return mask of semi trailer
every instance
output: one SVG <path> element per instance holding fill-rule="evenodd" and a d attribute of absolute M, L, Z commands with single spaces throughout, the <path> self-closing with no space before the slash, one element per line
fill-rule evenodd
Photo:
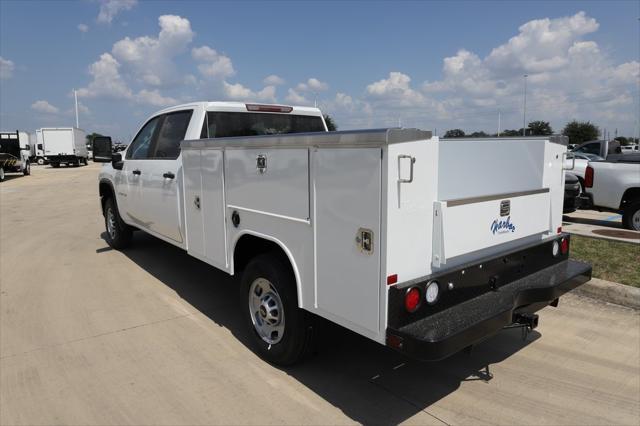
<path fill-rule="evenodd" d="M 131 245 L 133 232 L 139 230 L 184 249 L 190 255 L 238 278 L 240 311 L 250 335 L 252 347 L 266 361 L 283 366 L 302 360 L 310 344 L 316 315 L 389 347 L 419 359 L 438 360 L 474 345 L 506 327 L 536 328 L 538 321 L 537 311 L 549 305 L 557 307 L 560 296 L 591 279 L 591 265 L 569 259 L 570 236 L 561 231 L 567 138 L 557 137 L 440 140 L 429 131 L 398 128 L 328 132 L 320 110 L 315 108 L 222 102 L 199 102 L 172 107 L 156 113 L 145 122 L 124 153 L 113 153 L 110 138 L 95 138 L 94 161 L 105 163 L 97 181 L 108 244 L 119 250 Z"/>

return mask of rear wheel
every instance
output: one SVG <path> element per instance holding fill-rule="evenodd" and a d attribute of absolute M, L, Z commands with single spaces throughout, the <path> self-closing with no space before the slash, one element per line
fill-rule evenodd
<path fill-rule="evenodd" d="M 104 213 L 107 243 L 114 249 L 122 249 L 127 247 L 130 245 L 132 236 L 132 229 L 121 220 L 115 201 L 110 197 L 104 202 Z"/>
<path fill-rule="evenodd" d="M 640 201 L 636 201 L 631 203 L 627 206 L 623 212 L 623 216 L 622 221 L 625 228 L 637 231 L 640 231 Z"/>
<path fill-rule="evenodd" d="M 298 307 L 295 279 L 289 265 L 282 257 L 272 253 L 268 253 L 257 256 L 250 262 L 243 273 L 241 287 L 241 306 L 246 325 L 249 331 L 252 346 L 254 350 L 260 357 L 273 364 L 284 366 L 293 364 L 304 358 L 310 343 L 310 336 L 306 314 L 303 310 Z"/>

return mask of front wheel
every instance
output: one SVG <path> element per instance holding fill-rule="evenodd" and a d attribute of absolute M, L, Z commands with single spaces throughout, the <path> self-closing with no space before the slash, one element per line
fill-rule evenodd
<path fill-rule="evenodd" d="M 242 277 L 240 302 L 246 325 L 249 331 L 252 347 L 260 357 L 273 364 L 281 366 L 291 365 L 299 361 L 304 357 L 311 342 L 306 313 L 298 307 L 295 279 L 290 267 L 282 257 L 271 253 L 256 256 L 246 267 Z"/>
<path fill-rule="evenodd" d="M 37 160 L 37 164 L 40 165 L 44 165 L 44 159 L 42 158 L 38 158 Z"/>
<path fill-rule="evenodd" d="M 623 216 L 622 220 L 624 227 L 631 230 L 640 231 L 640 201 L 630 203 L 623 212 Z"/>
<path fill-rule="evenodd" d="M 108 244 L 115 249 L 122 249 L 127 247 L 130 245 L 132 237 L 132 229 L 121 220 L 115 201 L 111 198 L 109 198 L 105 201 L 104 208 L 104 214 L 106 231 L 106 239 Z"/>

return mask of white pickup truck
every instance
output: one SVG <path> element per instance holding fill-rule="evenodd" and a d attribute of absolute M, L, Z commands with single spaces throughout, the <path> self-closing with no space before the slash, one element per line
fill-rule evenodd
<path fill-rule="evenodd" d="M 625 228 L 633 230 L 640 231 L 640 154 L 619 154 L 615 155 L 609 155 L 605 161 L 590 161 L 585 172 L 586 199 L 582 201 L 584 206 L 606 211 L 610 211 L 622 213 L 622 223 Z"/>
<path fill-rule="evenodd" d="M 284 366 L 302 359 L 313 335 L 310 313 L 328 319 L 366 337 L 420 359 L 438 360 L 471 346 L 507 326 L 536 327 L 538 318 L 535 312 L 550 304 L 557 307 L 558 297 L 590 279 L 591 266 L 568 259 L 569 236 L 561 232 L 566 139 L 542 138 L 454 140 L 441 141 L 430 132 L 413 129 L 387 129 L 327 132 L 320 110 L 314 108 L 218 102 L 205 102 L 176 106 L 156 113 L 146 121 L 124 153 L 112 153 L 110 138 L 97 138 L 94 142 L 94 160 L 106 163 L 99 176 L 99 192 L 110 246 L 120 249 L 131 243 L 133 230 L 139 229 L 186 250 L 189 254 L 232 275 L 240 275 L 241 312 L 252 337 L 253 349 L 267 361 Z"/>

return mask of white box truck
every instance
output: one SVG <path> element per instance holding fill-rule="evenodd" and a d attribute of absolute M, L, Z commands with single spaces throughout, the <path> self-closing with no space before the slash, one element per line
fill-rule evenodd
<path fill-rule="evenodd" d="M 590 279 L 591 265 L 569 259 L 569 235 L 562 233 L 566 137 L 509 138 L 442 141 L 429 132 L 415 129 L 391 129 L 327 132 L 321 112 L 317 108 L 201 101 L 159 111 L 146 121 L 124 153 L 113 153 L 108 137 L 94 140 L 94 161 L 105 162 L 97 181 L 109 244 L 119 250 L 131 243 L 133 230 L 141 230 L 186 250 L 191 255 L 240 279 L 240 310 L 256 352 L 270 362 L 284 366 L 302 359 L 313 335 L 309 312 L 334 322 L 379 343 L 420 359 L 441 359 L 477 343 L 508 326 L 537 327 L 537 311 L 548 305 L 557 306 L 559 297 Z"/>
<path fill-rule="evenodd" d="M 70 166 L 86 165 L 88 160 L 88 151 L 86 145 L 86 135 L 85 131 L 74 127 L 69 127 L 65 128 L 43 128 L 36 131 L 39 135 L 38 142 L 41 141 L 44 149 L 44 160 L 56 168 L 63 164 Z"/>

